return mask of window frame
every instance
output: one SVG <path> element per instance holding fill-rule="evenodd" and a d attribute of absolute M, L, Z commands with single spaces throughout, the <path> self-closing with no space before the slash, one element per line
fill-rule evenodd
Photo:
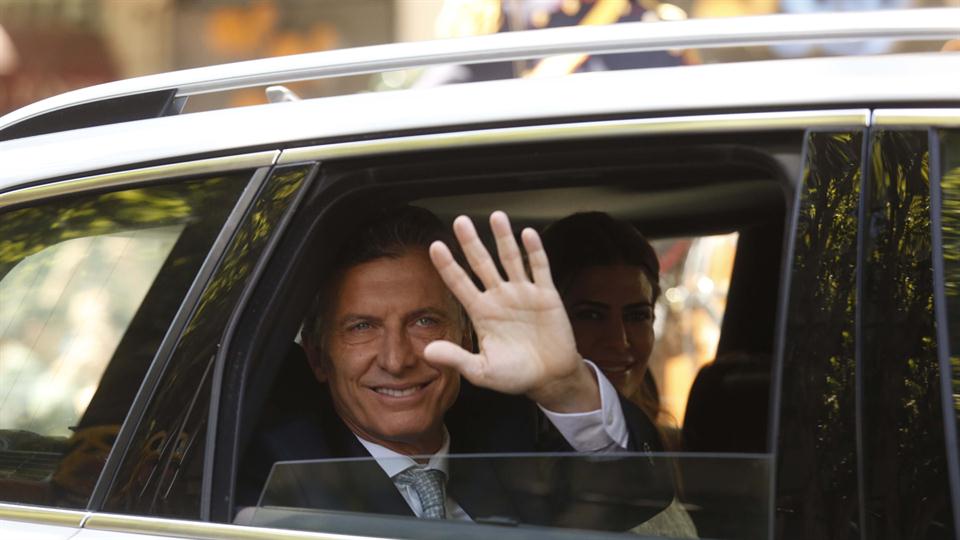
<path fill-rule="evenodd" d="M 279 158 L 278 164 L 326 163 L 343 159 L 401 155 L 412 152 L 452 149 L 470 150 L 507 143 L 610 139 L 641 135 L 708 135 L 722 133 L 736 134 L 777 130 L 805 130 L 811 128 L 865 127 L 869 119 L 869 109 L 846 109 L 727 114 L 539 125 L 423 135 L 417 135 L 285 149 Z M 218 421 L 212 492 L 230 494 L 212 500 L 209 515 L 213 521 L 230 521 L 233 507 L 233 476 L 239 463 L 239 449 L 234 448 L 237 434 L 222 426 L 237 426 L 235 418 Z M 236 338 L 226 343 L 222 352 L 229 366 L 244 366 L 256 361 L 256 350 L 266 348 L 265 337 L 253 338 L 254 334 L 265 332 L 262 324 L 251 324 L 242 316 L 234 322 L 245 330 L 237 333 Z M 271 282 L 275 291 L 296 279 L 295 255 L 306 247 L 305 233 L 298 238 L 285 239 L 277 250 L 275 263 L 269 265 L 260 282 Z M 775 325 L 774 346 L 771 369 L 771 388 L 769 436 L 775 442 L 779 416 L 782 338 L 782 321 Z M 325 205 L 317 216 L 294 216 L 289 229 L 296 231 L 313 230 L 331 207 Z M 782 319 L 783 296 L 790 272 L 789 264 L 781 265 L 778 317 Z M 244 380 L 244 373 L 234 373 L 232 382 L 225 382 L 228 388 L 221 394 L 238 400 L 239 390 L 229 388 Z M 277 308 L 272 300 L 264 302 L 261 291 L 254 294 L 253 303 L 261 302 L 258 313 L 271 313 Z M 240 415 L 237 401 L 219 403 L 220 413 Z M 775 508 L 771 503 L 769 525 L 773 533 Z M 792 222 L 795 209 L 787 207 L 786 215 Z M 332 187 L 325 178 L 318 182 L 324 189 Z M 771 477 L 771 494 L 775 493 L 775 473 Z M 776 445 L 772 444 L 771 454 L 776 460 Z M 346 194 L 342 191 L 337 191 L 338 200 Z M 351 186 L 351 192 L 363 186 Z M 318 197 L 315 192 L 308 200 Z M 268 287 L 262 283 L 257 287 Z"/>

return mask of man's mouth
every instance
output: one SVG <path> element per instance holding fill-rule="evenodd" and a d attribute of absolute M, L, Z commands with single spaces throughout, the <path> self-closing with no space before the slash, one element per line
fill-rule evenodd
<path fill-rule="evenodd" d="M 428 386 L 432 381 L 430 382 L 402 387 L 388 387 L 382 386 L 372 387 L 373 390 L 379 394 L 391 397 L 399 398 L 411 396 Z"/>

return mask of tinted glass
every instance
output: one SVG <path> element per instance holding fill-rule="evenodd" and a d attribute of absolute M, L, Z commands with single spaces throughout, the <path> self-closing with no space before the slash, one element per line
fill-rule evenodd
<path fill-rule="evenodd" d="M 957 412 L 957 421 L 960 422 L 960 131 L 951 130 L 940 132 L 942 174 L 940 182 L 941 192 L 941 225 L 942 229 L 944 269 L 945 273 L 944 286 L 946 295 L 947 319 L 950 343 L 949 348 L 951 365 L 953 369 L 952 396 L 954 408 Z"/>
<path fill-rule="evenodd" d="M 954 412 L 953 417 L 947 419 L 960 427 L 960 130 L 943 130 L 938 133 L 940 161 L 940 227 L 942 246 L 942 253 L 936 255 L 942 257 L 943 271 L 943 288 L 945 300 L 947 343 L 940 343 L 942 359 L 948 362 L 950 370 L 949 379 L 950 394 L 947 398 Z M 960 450 L 960 444 L 956 441 L 946 442 L 954 452 Z M 952 508 L 957 509 L 956 499 Z"/>
<path fill-rule="evenodd" d="M 229 317 L 264 248 L 301 187 L 310 167 L 296 167 L 276 173 L 272 176 L 245 217 L 230 244 L 223 260 L 203 292 L 196 310 L 191 317 L 175 350 L 154 398 L 141 421 L 105 506 L 112 511 L 199 518 L 204 451 L 215 358 Z"/>
<path fill-rule="evenodd" d="M 174 184 L 57 200 L 0 214 L 0 500 L 70 507 L 84 507 L 137 390 L 171 319 L 250 174 L 243 174 L 185 181 Z"/>
<path fill-rule="evenodd" d="M 864 229 L 861 317 L 862 453 L 865 528 L 868 538 L 954 538 L 950 507 L 933 302 L 928 131 L 918 131 L 879 131 L 871 137 L 870 173 L 865 194 L 865 218 L 869 226 Z"/>
<path fill-rule="evenodd" d="M 863 133 L 857 131 L 810 133 L 807 139 L 803 178 L 799 193 L 784 351 L 777 476 L 777 533 L 784 538 L 858 538 L 857 480 L 854 321 L 858 215 L 859 210 Z"/>
<path fill-rule="evenodd" d="M 736 538 L 758 537 L 766 533 L 769 504 L 768 490 L 771 461 L 765 456 L 719 456 L 676 457 L 660 454 L 621 454 L 603 457 L 580 454 L 545 454 L 499 455 L 448 456 L 446 494 L 474 523 L 505 525 L 522 528 L 501 530 L 517 537 L 538 533 L 550 537 L 564 529 L 626 533 L 658 537 L 684 538 L 697 537 L 693 522 L 711 510 L 678 503 L 674 498 L 674 471 L 678 460 L 689 462 L 687 467 L 710 475 L 712 471 L 729 471 L 737 476 L 737 488 L 724 490 L 738 511 L 709 517 L 713 521 L 725 519 Z M 369 458 L 317 460 L 276 463 L 255 509 L 248 510 L 243 518 L 253 525 L 404 538 L 447 537 L 484 538 L 499 531 L 481 527 L 467 528 L 450 508 L 446 522 L 431 529 L 430 521 L 416 519 L 381 467 L 390 467 L 391 457 L 375 461 Z M 715 496 L 716 491 L 686 493 L 698 500 Z M 330 517 L 339 515 L 352 521 L 330 523 Z M 401 469 L 408 458 L 393 458 Z M 716 486 L 721 477 L 714 477 L 714 481 L 699 484 Z"/>

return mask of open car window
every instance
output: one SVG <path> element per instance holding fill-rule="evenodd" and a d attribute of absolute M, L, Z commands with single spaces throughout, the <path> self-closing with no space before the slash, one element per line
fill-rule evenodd
<path fill-rule="evenodd" d="M 253 331 L 252 361 L 231 380 L 244 400 L 240 408 L 223 407 L 225 425 L 239 424 L 235 471 L 232 504 L 213 513 L 237 524 L 394 537 L 500 534 L 489 527 L 506 525 L 504 531 L 540 531 L 561 536 L 579 531 L 617 535 L 629 532 L 667 537 L 766 538 L 773 524 L 772 471 L 776 464 L 770 438 L 775 336 L 785 236 L 803 132 L 781 132 L 759 136 L 671 137 L 471 149 L 324 162 L 319 183 L 289 226 L 300 233 L 284 240 L 277 249 L 289 266 L 253 293 L 250 312 L 238 326 Z M 431 213 L 448 229 L 459 214 L 471 217 L 490 253 L 496 253 L 487 218 L 494 209 L 508 213 L 515 233 L 528 226 L 545 235 L 558 220 L 585 213 L 601 213 L 644 235 L 652 244 L 659 261 L 658 299 L 648 312 L 612 309 L 625 324 L 649 320 L 656 338 L 646 367 L 656 404 L 646 409 L 648 393 L 624 394 L 620 402 L 657 426 L 628 452 L 613 456 L 545 453 L 544 418 L 534 418 L 516 430 L 517 419 L 526 415 L 522 395 L 499 400 L 465 383 L 444 421 L 458 447 L 450 455 L 452 478 L 499 484 L 489 499 L 511 510 L 476 511 L 467 498 L 463 508 L 480 533 L 454 520 L 438 523 L 413 520 L 408 506 L 377 506 L 364 490 L 375 484 L 395 502 L 399 492 L 375 460 L 338 445 L 357 441 L 341 424 L 337 436 L 328 431 L 328 420 L 338 418 L 333 405 L 324 401 L 329 383 L 304 356 L 303 344 L 295 339 L 334 266 L 336 254 L 351 242 L 351 232 L 370 215 L 407 205 Z M 487 441 L 472 435 L 478 432 L 499 434 Z"/>
<path fill-rule="evenodd" d="M 499 527 L 464 528 L 465 519 L 427 522 L 414 519 L 409 510 L 396 503 L 397 492 L 382 474 L 388 460 L 356 459 L 333 459 L 276 463 L 256 507 L 244 510 L 241 519 L 248 525 L 313 530 L 343 532 L 361 530 L 367 535 L 403 538 L 417 538 L 447 535 L 468 538 L 490 537 L 486 536 L 564 538 L 559 532 L 626 533 L 677 538 L 696 537 L 695 521 L 716 510 L 716 505 L 700 506 L 681 502 L 675 489 L 678 464 L 704 479 L 684 494 L 698 500 L 725 497 L 733 511 L 708 517 L 725 521 L 738 538 L 761 538 L 766 534 L 769 517 L 769 484 L 773 461 L 765 455 L 681 455 L 662 453 L 628 453 L 603 456 L 561 453 L 543 454 L 450 455 L 446 465 L 450 475 L 446 494 L 471 513 L 468 519 L 477 524 Z M 737 488 L 721 495 L 716 489 L 736 478 Z M 370 508 L 381 508 L 377 518 L 370 514 Z"/>

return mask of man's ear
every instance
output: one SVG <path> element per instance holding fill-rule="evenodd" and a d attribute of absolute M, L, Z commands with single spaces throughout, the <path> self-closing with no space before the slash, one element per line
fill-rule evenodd
<path fill-rule="evenodd" d="M 318 340 L 314 338 L 311 334 L 305 330 L 301 332 L 301 340 L 302 346 L 311 369 L 316 379 L 321 383 L 326 382 L 327 378 L 325 367 L 325 363 L 322 350 L 319 346 Z"/>

